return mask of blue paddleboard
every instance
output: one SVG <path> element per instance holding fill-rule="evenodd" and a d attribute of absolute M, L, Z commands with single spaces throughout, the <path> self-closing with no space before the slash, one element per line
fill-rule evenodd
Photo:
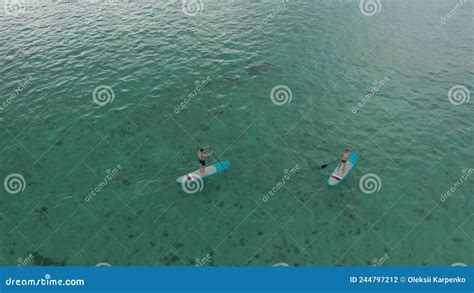
<path fill-rule="evenodd" d="M 338 170 L 338 165 L 331 174 L 328 180 L 328 185 L 332 187 L 332 186 L 336 186 L 340 184 L 344 179 L 348 177 L 357 164 L 359 156 L 358 152 L 354 151 L 352 151 L 346 163 L 345 171 L 342 175 L 342 170 Z"/>
<path fill-rule="evenodd" d="M 221 163 L 217 163 L 210 166 L 207 166 L 205 169 L 204 175 L 201 174 L 199 169 L 197 170 L 182 176 L 176 179 L 176 182 L 180 184 L 184 181 L 194 180 L 198 180 L 197 178 L 201 177 L 200 178 L 204 179 L 208 177 L 216 175 L 224 171 L 230 167 L 231 165 L 230 161 L 222 161 Z"/>

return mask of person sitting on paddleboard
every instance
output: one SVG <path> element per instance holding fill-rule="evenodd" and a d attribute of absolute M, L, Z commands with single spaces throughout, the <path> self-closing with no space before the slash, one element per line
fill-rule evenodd
<path fill-rule="evenodd" d="M 198 155 L 200 166 L 200 172 L 202 176 L 203 176 L 205 172 L 205 168 L 206 164 L 205 160 L 208 156 L 212 155 L 213 151 L 212 151 L 209 153 L 205 153 L 205 150 L 209 149 L 209 146 L 205 146 L 207 147 L 202 148 L 198 151 Z"/>
<path fill-rule="evenodd" d="M 340 162 L 338 167 L 338 171 L 342 169 L 342 175 L 345 174 L 346 164 L 347 161 L 349 157 L 350 153 L 348 148 L 346 147 L 342 153 L 341 152 L 341 157 Z"/>

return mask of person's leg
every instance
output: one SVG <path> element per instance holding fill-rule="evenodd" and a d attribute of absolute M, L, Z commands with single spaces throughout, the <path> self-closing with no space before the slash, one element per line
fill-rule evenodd
<path fill-rule="evenodd" d="M 345 162 L 343 163 L 342 164 L 342 173 L 344 176 L 346 167 L 346 162 Z"/>
<path fill-rule="evenodd" d="M 205 166 L 206 168 L 205 163 L 201 163 L 200 172 L 202 177 L 203 175 L 204 177 L 205 171 Z"/>

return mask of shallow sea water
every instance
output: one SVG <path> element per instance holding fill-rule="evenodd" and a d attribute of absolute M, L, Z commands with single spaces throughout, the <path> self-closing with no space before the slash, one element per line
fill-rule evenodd
<path fill-rule="evenodd" d="M 445 21 L 441 21 L 459 1 L 380 1 L 380 11 L 371 17 L 360 12 L 359 1 L 204 1 L 193 16 L 183 13 L 181 1 L 144 2 L 138 1 L 27 1 L 17 10 L 0 12 L 0 88 L 1 108 L 0 178 L 5 179 L 11 174 L 21 174 L 20 190 L 0 189 L 1 265 L 17 265 L 27 259 L 26 265 L 93 265 L 104 262 L 113 265 L 269 265 L 282 262 L 292 265 L 450 265 L 458 262 L 474 265 L 473 177 L 455 184 L 473 168 L 473 102 L 466 93 L 473 90 L 473 1 L 466 2 Z M 187 194 L 174 179 L 197 168 L 196 152 L 199 145 L 211 145 L 219 159 L 233 162 L 228 172 L 205 180 L 202 192 Z M 335 164 L 321 170 L 320 165 L 334 161 L 344 146 L 360 152 L 360 163 L 339 187 L 329 188 L 325 183 Z M 359 183 L 371 173 L 376 186 L 364 193 Z M 93 102 L 93 92 L 105 89 L 103 106 Z M 457 84 L 468 90 L 458 89 L 452 104 L 447 94 Z M 453 194 L 441 201 L 441 196 L 456 184 Z M 299 169 L 287 179 L 282 179 L 294 168 Z M 84 200 L 94 189 L 99 191 L 88 200 Z M 276 191 L 265 201 L 264 197 L 272 190 Z M 272 88 L 278 98 L 271 101 Z M 175 110 L 183 102 L 187 107 Z"/>

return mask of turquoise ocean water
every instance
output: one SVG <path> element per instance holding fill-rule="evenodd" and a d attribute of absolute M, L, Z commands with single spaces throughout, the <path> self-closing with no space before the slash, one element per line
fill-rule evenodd
<path fill-rule="evenodd" d="M 473 102 L 470 98 L 474 78 L 473 1 L 372 1 L 372 8 L 357 1 L 196 1 L 192 3 L 177 1 L 4 1 L 0 13 L 0 107 L 0 177 L 5 185 L 0 191 L 0 264 L 5 265 L 193 265 L 371 265 L 429 265 L 474 264 L 473 177 Z M 199 145 L 210 145 L 219 159 L 233 162 L 228 172 L 205 180 L 200 192 L 187 193 L 174 179 L 198 168 L 196 152 Z M 334 161 L 345 146 L 360 153 L 359 165 L 339 187 L 329 188 L 325 183 L 335 164 L 321 170 L 320 165 Z"/>

